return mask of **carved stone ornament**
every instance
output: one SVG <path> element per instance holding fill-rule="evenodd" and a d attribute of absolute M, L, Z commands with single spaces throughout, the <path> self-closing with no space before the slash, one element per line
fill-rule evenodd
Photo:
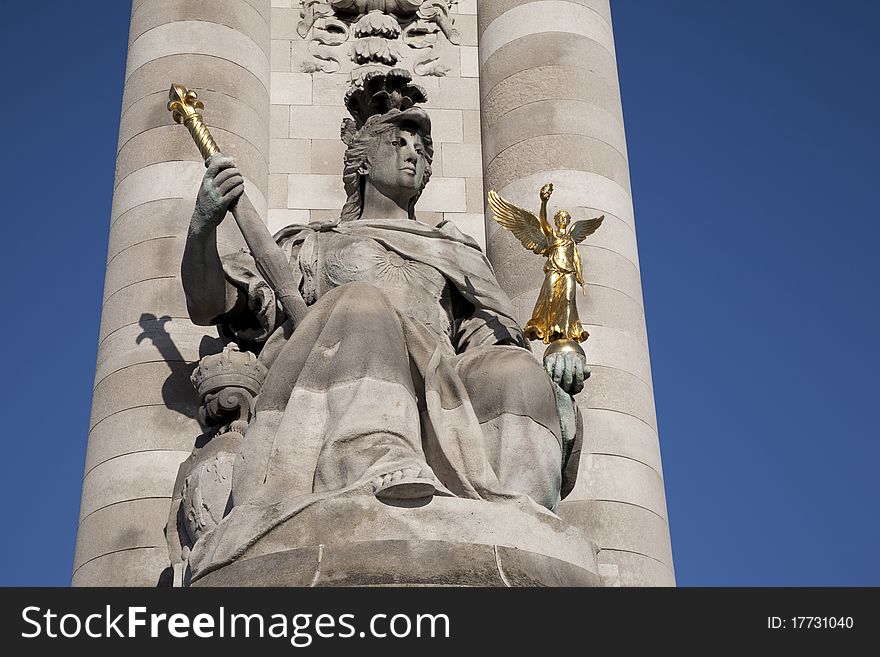
<path fill-rule="evenodd" d="M 202 358 L 190 378 L 200 400 L 199 419 L 207 431 L 197 442 L 190 457 L 181 464 L 175 484 L 171 511 L 166 528 L 166 536 L 172 560 L 175 584 L 182 585 L 185 576 L 183 570 L 189 551 L 198 539 L 217 525 L 228 511 L 232 482 L 233 465 L 252 414 L 255 400 L 268 372 L 252 352 L 241 351 L 235 343 L 229 343 L 222 352 Z"/>
<path fill-rule="evenodd" d="M 347 58 L 356 66 L 407 67 L 418 75 L 445 76 L 450 68 L 441 62 L 441 44 L 445 41 L 453 45 L 460 45 L 460 37 L 450 10 L 456 4 L 455 0 L 302 0 L 301 19 L 297 27 L 298 34 L 307 41 L 311 60 L 303 63 L 302 70 L 309 73 L 319 71 L 330 73 L 338 72 Z"/>
<path fill-rule="evenodd" d="M 207 356 L 201 360 L 191 376 L 191 381 L 199 396 L 200 406 L 199 418 L 203 425 L 242 433 L 247 424 L 253 405 L 254 399 L 259 392 L 267 374 L 265 366 L 259 362 L 253 353 L 241 350 L 235 343 L 229 343 L 221 353 Z"/>

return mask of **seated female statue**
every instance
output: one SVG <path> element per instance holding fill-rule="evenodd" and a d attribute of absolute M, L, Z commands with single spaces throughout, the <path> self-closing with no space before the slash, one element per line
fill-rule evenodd
<path fill-rule="evenodd" d="M 427 499 L 435 495 L 536 505 L 553 511 L 575 482 L 581 425 L 571 397 L 583 387 L 584 366 L 574 355 L 549 375 L 532 353 L 490 265 L 474 240 L 446 221 L 433 228 L 416 220 L 415 205 L 431 175 L 432 149 L 430 116 L 421 108 L 397 106 L 348 126 L 343 176 L 348 199 L 337 222 L 287 226 L 274 237 L 288 259 L 309 311 L 295 328 L 249 252 L 218 256 L 214 231 L 243 190 L 243 178 L 230 158 L 216 156 L 209 161 L 191 224 L 182 270 L 190 314 L 195 323 L 220 325 L 222 333 L 257 354 L 269 371 L 234 467 L 230 511 L 201 549 L 217 551 L 229 526 L 250 541 L 309 506 L 335 496 L 374 495 L 384 501 Z"/>

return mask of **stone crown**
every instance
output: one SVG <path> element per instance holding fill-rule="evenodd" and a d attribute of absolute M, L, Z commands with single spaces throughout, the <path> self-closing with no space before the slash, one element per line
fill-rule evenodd
<path fill-rule="evenodd" d="M 257 358 L 253 353 L 241 350 L 235 343 L 229 343 L 221 353 L 207 356 L 201 359 L 197 367 L 191 375 L 191 381 L 201 400 L 208 394 L 227 387 L 242 387 L 254 395 L 259 394 L 267 374 L 267 369 Z"/>

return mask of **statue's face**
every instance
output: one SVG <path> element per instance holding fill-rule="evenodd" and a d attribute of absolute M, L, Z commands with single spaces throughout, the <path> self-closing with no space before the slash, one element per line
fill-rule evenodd
<path fill-rule="evenodd" d="M 559 230 L 565 230 L 568 225 L 570 220 L 570 216 L 568 212 L 564 210 L 559 210 L 555 215 L 555 221 L 556 225 Z"/>
<path fill-rule="evenodd" d="M 389 197 L 396 198 L 409 192 L 412 197 L 422 188 L 428 162 L 422 138 L 418 133 L 402 128 L 396 128 L 380 134 L 377 138 L 378 143 L 375 150 L 369 157 L 368 179 L 380 192 Z"/>

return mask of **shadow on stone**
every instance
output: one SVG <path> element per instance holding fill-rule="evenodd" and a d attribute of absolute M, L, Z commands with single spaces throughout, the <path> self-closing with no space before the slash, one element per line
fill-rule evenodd
<path fill-rule="evenodd" d="M 188 363 L 165 326 L 173 319 L 169 316 L 158 317 L 151 313 L 143 313 L 138 321 L 143 331 L 136 338 L 137 345 L 148 339 L 157 349 L 170 370 L 170 374 L 162 384 L 162 398 L 167 408 L 191 418 L 197 417 L 197 398 L 189 378 L 197 363 Z M 199 346 L 200 357 L 221 351 L 223 347 L 222 339 L 204 336 Z"/>
<path fill-rule="evenodd" d="M 376 499 L 381 503 L 387 506 L 402 508 L 417 508 L 426 506 L 432 501 L 432 497 L 425 497 L 417 499 L 401 499 L 397 500 L 389 499 Z"/>

